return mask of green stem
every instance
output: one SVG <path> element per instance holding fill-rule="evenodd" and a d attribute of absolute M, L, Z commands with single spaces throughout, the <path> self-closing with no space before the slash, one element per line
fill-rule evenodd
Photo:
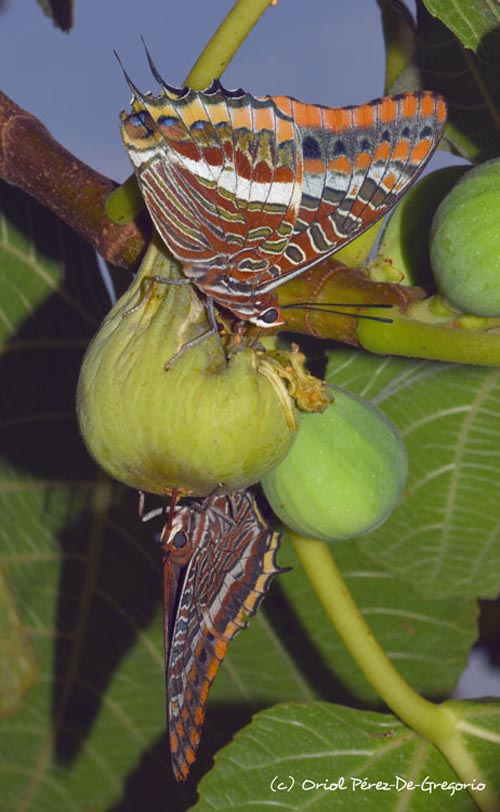
<path fill-rule="evenodd" d="M 487 780 L 482 774 L 475 760 L 467 750 L 461 737 L 457 722 L 457 729 L 453 736 L 438 742 L 434 742 L 460 778 L 465 783 L 474 783 L 483 782 L 487 788 L 480 793 L 469 788 L 470 793 L 479 809 L 483 812 L 500 812 L 500 802 L 498 797 L 488 786 Z"/>
<path fill-rule="evenodd" d="M 331 553 L 329 546 L 325 542 L 301 537 L 287 529 L 287 533 L 315 592 L 329 618 L 355 661 L 369 682 L 390 709 L 407 725 L 437 746 L 462 780 L 470 780 L 472 776 L 479 780 L 480 771 L 460 740 L 457 733 L 457 721 L 451 709 L 433 704 L 419 695 L 402 677 L 374 637 L 352 597 Z M 479 808 L 485 812 L 498 812 L 498 800 L 491 792 L 472 793 Z"/>
<path fill-rule="evenodd" d="M 441 729 L 441 735 L 448 735 L 453 732 L 455 725 L 451 714 L 419 696 L 404 680 L 373 636 L 351 595 L 334 560 L 327 543 L 321 541 L 303 538 L 287 530 L 296 552 L 321 603 L 347 648 L 370 683 L 384 701 L 402 720 L 428 738 L 435 737 L 437 728 Z"/>
<path fill-rule="evenodd" d="M 209 86 L 213 79 L 220 77 L 245 39 L 269 6 L 273 4 L 273 0 L 238 0 L 212 37 L 186 78 L 186 85 L 196 90 L 202 90 Z"/>
<path fill-rule="evenodd" d="M 357 336 L 361 346 L 372 353 L 389 354 L 415 358 L 421 358 L 458 363 L 463 363 L 487 366 L 500 366 L 500 334 L 487 331 L 476 331 L 423 323 L 409 319 L 397 318 L 390 324 L 382 324 L 360 319 Z"/>

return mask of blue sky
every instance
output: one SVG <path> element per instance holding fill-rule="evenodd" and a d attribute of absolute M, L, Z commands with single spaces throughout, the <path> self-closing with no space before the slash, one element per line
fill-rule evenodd
<path fill-rule="evenodd" d="M 35 0 L 4 0 L 0 14 L 0 87 L 21 106 L 36 114 L 66 147 L 105 174 L 122 181 L 131 170 L 119 136 L 118 113 L 129 104 L 130 94 L 113 54 L 116 48 L 133 80 L 142 90 L 157 89 L 149 73 L 140 39 L 142 33 L 158 67 L 168 82 L 181 84 L 208 39 L 233 4 L 230 0 L 75 0 L 75 27 L 68 35 L 60 31 L 44 16 Z M 375 0 L 282 0 L 267 11 L 225 73 L 223 82 L 230 87 L 240 86 L 257 95 L 288 93 L 304 101 L 336 106 L 366 101 L 382 94 L 384 70 L 383 43 L 378 7 Z"/>

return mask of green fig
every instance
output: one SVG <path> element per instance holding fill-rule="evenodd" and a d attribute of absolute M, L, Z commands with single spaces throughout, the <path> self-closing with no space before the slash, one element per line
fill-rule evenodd
<path fill-rule="evenodd" d="M 431 235 L 431 261 L 436 283 L 441 294 L 452 306 L 465 313 L 488 317 L 500 317 L 500 159 L 496 159 L 471 169 L 454 187 L 439 206 L 433 219 Z"/>
<path fill-rule="evenodd" d="M 302 536 L 329 541 L 340 540 L 365 534 L 382 523 L 392 510 L 399 498 L 407 478 L 407 459 L 404 446 L 395 428 L 383 414 L 371 404 L 339 388 L 333 387 L 335 402 L 322 414 L 301 414 L 299 433 L 295 444 L 285 459 L 263 479 L 262 486 L 273 511 L 290 529 Z"/>
<path fill-rule="evenodd" d="M 432 283 L 429 237 L 432 219 L 440 202 L 467 170 L 468 166 L 450 166 L 432 172 L 417 182 L 405 195 L 394 210 L 385 226 L 378 248 L 376 257 L 369 266 L 370 278 L 379 280 L 392 281 L 405 285 L 420 285 L 425 287 Z"/>
<path fill-rule="evenodd" d="M 82 435 L 90 453 L 106 472 L 123 483 L 140 490 L 163 495 L 177 488 L 184 494 L 205 496 L 218 487 L 230 490 L 244 488 L 257 482 L 285 457 L 296 436 L 297 423 L 294 403 L 288 393 L 287 383 L 260 354 L 249 348 L 236 349 L 228 358 L 220 335 L 213 334 L 192 345 L 187 344 L 210 330 L 205 307 L 194 289 L 168 260 L 162 248 L 152 244 L 131 287 L 112 309 L 88 349 L 82 366 L 77 395 L 77 411 Z M 161 280 L 171 277 L 170 285 Z"/>

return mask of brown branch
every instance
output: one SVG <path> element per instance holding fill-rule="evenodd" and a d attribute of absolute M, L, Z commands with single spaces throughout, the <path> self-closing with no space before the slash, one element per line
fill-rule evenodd
<path fill-rule="evenodd" d="M 97 172 L 79 160 L 55 140 L 43 124 L 34 116 L 20 108 L 0 91 L 0 177 L 29 194 L 46 206 L 96 248 L 106 260 L 116 265 L 128 267 L 134 264 L 143 252 L 151 234 L 150 219 L 145 215 L 123 226 L 117 225 L 110 220 L 105 211 L 105 203 L 108 196 L 118 184 Z"/>

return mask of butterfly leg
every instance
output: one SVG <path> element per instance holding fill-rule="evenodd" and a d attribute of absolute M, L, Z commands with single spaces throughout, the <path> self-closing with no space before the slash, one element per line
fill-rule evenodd
<path fill-rule="evenodd" d="M 145 509 L 146 494 L 143 490 L 138 492 L 139 496 L 138 512 L 139 518 L 142 522 L 147 522 L 154 518 L 161 515 L 167 517 L 171 522 L 170 518 L 180 497 L 185 495 L 181 489 L 177 488 L 172 488 L 170 492 L 165 494 L 165 498 L 169 497 L 169 504 L 164 504 L 160 507 L 149 510 L 146 514 Z"/>
<path fill-rule="evenodd" d="M 138 513 L 139 519 L 143 522 L 147 522 L 156 517 L 160 515 L 166 515 L 168 512 L 168 508 L 165 504 L 161 507 L 150 510 L 146 513 L 145 509 L 146 495 L 144 491 L 139 491 L 139 496 Z"/>
<path fill-rule="evenodd" d="M 208 320 L 210 325 L 209 329 L 193 339 L 185 343 L 180 349 L 164 366 L 165 371 L 168 371 L 178 359 L 187 350 L 197 345 L 210 336 L 220 333 L 215 315 L 215 309 L 212 297 L 206 297 L 206 311 Z M 128 316 L 139 310 L 147 301 L 151 293 L 154 283 L 161 283 L 171 285 L 181 285 L 192 284 L 191 280 L 187 279 L 173 279 L 159 275 L 152 275 L 147 279 L 144 291 L 138 303 L 124 312 L 123 317 Z"/>
<path fill-rule="evenodd" d="M 167 363 L 164 368 L 167 372 L 185 351 L 199 344 L 206 339 L 213 335 L 219 335 L 219 330 L 218 325 L 216 320 L 213 300 L 209 297 L 206 298 L 206 310 L 210 328 L 198 336 L 185 343 L 179 350 Z M 183 282 L 185 280 L 179 280 Z"/>
<path fill-rule="evenodd" d="M 201 503 L 193 505 L 193 509 L 202 512 L 207 510 L 211 511 L 213 515 L 218 515 L 223 523 L 224 521 L 231 526 L 235 525 L 235 519 L 233 515 L 232 504 L 231 500 L 227 500 L 227 506 L 222 509 L 216 506 L 217 498 L 226 496 L 227 492 L 223 485 L 217 485 L 214 489 Z"/>
<path fill-rule="evenodd" d="M 147 277 L 144 281 L 144 287 L 139 302 L 132 307 L 123 312 L 123 316 L 128 316 L 138 311 L 147 301 L 152 291 L 155 282 L 173 285 L 180 285 L 191 284 L 190 279 L 170 279 L 172 278 L 156 275 Z"/>

